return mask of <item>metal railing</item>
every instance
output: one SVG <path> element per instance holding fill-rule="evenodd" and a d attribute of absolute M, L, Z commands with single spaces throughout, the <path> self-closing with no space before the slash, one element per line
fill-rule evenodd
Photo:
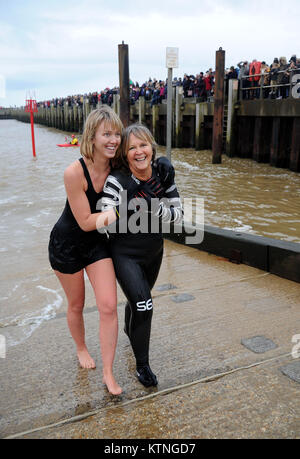
<path fill-rule="evenodd" d="M 240 79 L 239 96 L 240 100 L 266 99 L 269 98 L 284 99 L 291 98 L 300 100 L 300 68 L 293 69 L 279 70 L 276 73 L 276 80 L 270 80 L 272 76 L 271 72 L 266 72 L 258 74 L 244 76 Z M 282 73 L 288 75 L 289 81 L 288 83 L 277 83 L 278 76 Z M 266 77 L 269 80 L 270 84 L 265 84 Z M 249 80 L 258 77 L 257 81 Z M 247 81 L 247 84 L 242 84 Z M 274 84 L 271 83 L 274 81 Z"/>

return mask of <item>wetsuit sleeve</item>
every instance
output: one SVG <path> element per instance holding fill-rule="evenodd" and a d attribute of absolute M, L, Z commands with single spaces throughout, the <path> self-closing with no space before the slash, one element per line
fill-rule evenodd
<path fill-rule="evenodd" d="M 101 211 L 105 211 L 113 209 L 121 205 L 121 193 L 123 190 L 123 188 L 119 181 L 114 176 L 110 175 L 109 175 L 106 180 L 103 190 L 103 195 L 101 199 Z"/>
<path fill-rule="evenodd" d="M 183 215 L 183 211 L 180 197 L 174 181 L 173 184 L 165 191 L 165 195 L 160 204 L 159 209 L 157 215 L 161 218 L 163 222 L 170 222 L 179 223 L 182 219 Z"/>

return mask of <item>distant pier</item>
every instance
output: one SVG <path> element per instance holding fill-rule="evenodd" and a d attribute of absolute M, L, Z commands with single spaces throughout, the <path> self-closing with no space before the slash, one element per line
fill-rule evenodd
<path fill-rule="evenodd" d="M 263 99 L 249 100 L 238 100 L 238 80 L 230 80 L 224 107 L 223 132 L 223 153 L 231 157 L 251 158 L 257 162 L 270 163 L 272 166 L 286 168 L 300 173 L 300 100 L 291 98 L 278 100 Z M 196 98 L 184 98 L 181 86 L 174 88 L 172 130 L 172 147 L 177 148 L 194 148 L 199 151 L 212 148 L 214 108 L 214 102 L 201 102 Z M 38 112 L 35 116 L 36 123 L 66 131 L 82 133 L 84 122 L 88 114 L 97 106 L 92 106 L 85 99 L 82 106 L 70 106 L 66 103 L 62 106 L 39 107 Z M 153 133 L 158 145 L 166 145 L 166 129 L 167 107 L 166 101 L 160 104 L 151 106 L 151 102 L 140 97 L 135 104 L 130 106 L 130 122 L 138 121 L 147 125 Z M 30 122 L 29 114 L 25 113 L 23 107 L 13 109 L 0 109 L 0 119 L 15 119 L 25 122 Z M 114 95 L 112 107 L 119 115 L 120 111 L 119 95 Z"/>

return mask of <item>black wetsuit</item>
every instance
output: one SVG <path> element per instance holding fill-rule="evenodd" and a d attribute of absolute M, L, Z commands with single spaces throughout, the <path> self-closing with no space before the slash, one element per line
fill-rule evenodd
<path fill-rule="evenodd" d="M 53 269 L 66 274 L 72 274 L 99 260 L 106 258 L 111 258 L 109 251 L 107 237 L 105 234 L 100 234 L 97 230 L 86 232 L 80 228 L 74 216 L 67 199 L 63 213 L 55 225 L 50 235 L 49 248 L 49 260 Z M 88 170 L 83 158 L 78 159 L 83 167 L 85 177 L 88 184 L 86 195 L 90 205 L 91 213 L 100 212 L 96 208 L 98 201 L 103 197 L 103 192 L 97 193 L 94 189 Z"/>
<path fill-rule="evenodd" d="M 148 225 L 148 232 L 133 234 L 129 232 L 124 233 L 110 234 L 110 249 L 118 281 L 128 301 L 125 311 L 125 330 L 130 339 L 138 368 L 148 364 L 149 356 L 149 347 L 153 306 L 151 292 L 157 278 L 162 261 L 163 251 L 163 239 L 161 231 L 155 233 L 151 232 Z M 119 170 L 113 170 L 104 184 L 101 210 L 105 211 L 120 205 L 122 200 L 123 190 L 128 190 L 129 201 L 142 187 L 144 182 L 140 181 L 129 172 L 123 172 Z M 172 211 L 166 208 L 160 221 L 179 221 L 182 217 L 182 211 L 180 198 L 174 183 L 164 194 L 166 200 L 172 203 Z M 131 210 L 128 214 L 128 222 L 135 212 Z M 122 211 L 119 207 L 120 212 L 119 229 L 122 222 Z M 152 177 L 157 177 L 157 173 L 154 168 Z M 149 214 L 149 225 L 153 216 Z"/>

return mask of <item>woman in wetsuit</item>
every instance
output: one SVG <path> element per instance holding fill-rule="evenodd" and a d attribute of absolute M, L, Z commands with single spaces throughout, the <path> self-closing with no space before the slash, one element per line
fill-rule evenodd
<path fill-rule="evenodd" d="M 157 379 L 149 365 L 149 347 L 153 306 L 151 291 L 157 278 L 161 264 L 163 253 L 163 239 L 161 229 L 161 222 L 179 222 L 182 217 L 182 209 L 179 195 L 174 182 L 174 170 L 170 162 L 164 157 L 155 168 L 155 142 L 149 130 L 143 125 L 136 124 L 128 127 L 123 133 L 122 146 L 114 161 L 114 169 L 107 178 L 103 189 L 102 210 L 109 212 L 114 208 L 118 224 L 107 227 L 110 234 L 110 247 L 115 270 L 118 281 L 128 301 L 125 310 L 125 331 L 130 340 L 136 360 L 137 377 L 141 383 L 147 387 L 157 385 Z M 124 189 L 127 193 L 127 203 L 125 197 Z M 124 219 L 128 227 L 124 229 Z"/>
<path fill-rule="evenodd" d="M 92 111 L 86 121 L 80 150 L 83 157 L 69 165 L 64 173 L 64 181 L 67 194 L 67 199 L 64 211 L 51 232 L 49 246 L 49 257 L 50 263 L 64 290 L 68 301 L 67 319 L 69 328 L 76 345 L 79 362 L 83 368 L 95 368 L 95 363 L 90 355 L 86 346 L 83 313 L 85 294 L 84 269 L 92 285 L 95 294 L 97 306 L 100 314 L 100 343 L 103 367 L 103 381 L 111 393 L 117 395 L 122 392 L 113 375 L 113 367 L 118 331 L 116 281 L 113 265 L 107 243 L 107 236 L 98 232 L 96 228 L 104 225 L 104 216 L 97 208 L 98 201 L 103 195 L 103 186 L 110 171 L 110 161 L 114 157 L 121 142 L 122 124 L 115 112 L 107 106 Z"/>

